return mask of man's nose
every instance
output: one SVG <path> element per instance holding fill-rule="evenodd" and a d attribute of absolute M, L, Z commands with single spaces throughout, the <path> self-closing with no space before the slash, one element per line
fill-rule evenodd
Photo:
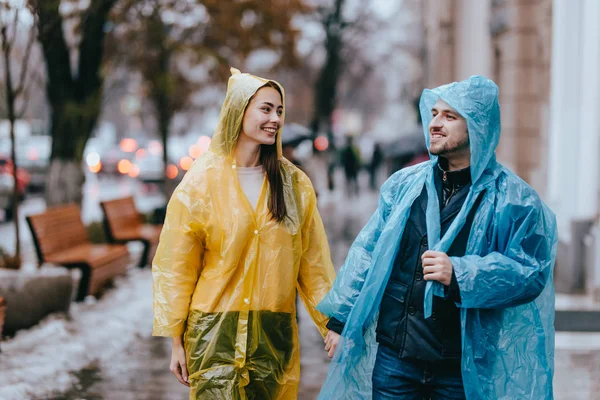
<path fill-rule="evenodd" d="M 441 122 L 441 118 L 439 118 L 439 114 L 435 116 L 434 116 L 429 125 L 429 127 L 430 129 L 435 128 L 441 128 L 442 126 Z"/>

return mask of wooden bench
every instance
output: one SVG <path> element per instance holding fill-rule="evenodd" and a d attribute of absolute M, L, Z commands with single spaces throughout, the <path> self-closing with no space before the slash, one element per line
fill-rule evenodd
<path fill-rule="evenodd" d="M 144 248 L 142 256 L 138 267 L 142 268 L 151 263 L 157 248 L 162 227 L 162 225 L 158 225 L 144 224 L 142 216 L 138 211 L 135 205 L 133 197 L 127 197 L 101 202 L 101 206 L 104 216 L 105 230 L 108 238 L 111 243 L 126 243 L 130 241 L 140 241 L 144 244 Z"/>
<path fill-rule="evenodd" d="M 83 301 L 88 294 L 95 295 L 116 276 L 125 273 L 130 261 L 129 253 L 125 245 L 105 244 L 93 244 L 89 242 L 87 232 L 81 220 L 79 207 L 74 204 L 50 208 L 41 214 L 27 216 L 27 221 L 32 233 L 40 266 L 44 262 L 59 264 L 69 268 L 76 268 L 81 270 L 82 274 L 77 293 L 76 301 Z"/>

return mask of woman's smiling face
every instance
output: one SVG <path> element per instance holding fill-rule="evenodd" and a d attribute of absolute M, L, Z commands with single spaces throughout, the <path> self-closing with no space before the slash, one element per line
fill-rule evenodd
<path fill-rule="evenodd" d="M 242 128 L 240 135 L 241 140 L 254 142 L 260 145 L 273 145 L 276 141 L 277 133 L 283 122 L 283 110 L 282 99 L 280 93 L 272 87 L 267 86 L 258 90 L 250 102 L 243 117 Z"/>

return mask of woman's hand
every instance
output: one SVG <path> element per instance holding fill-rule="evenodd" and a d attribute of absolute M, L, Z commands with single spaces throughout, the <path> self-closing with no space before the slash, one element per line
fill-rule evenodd
<path fill-rule="evenodd" d="M 183 340 L 182 335 L 178 337 L 173 337 L 172 346 L 172 353 L 170 365 L 170 371 L 175 375 L 179 382 L 188 387 L 190 386 L 189 384 L 185 350 L 183 344 Z"/>
<path fill-rule="evenodd" d="M 328 358 L 332 358 L 335 352 L 338 343 L 340 338 L 339 334 L 331 330 L 329 330 L 324 341 L 325 341 L 325 349 L 328 353 Z"/>

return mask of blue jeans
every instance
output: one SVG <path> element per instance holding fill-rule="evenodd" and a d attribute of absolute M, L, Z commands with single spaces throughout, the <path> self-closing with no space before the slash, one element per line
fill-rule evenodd
<path fill-rule="evenodd" d="M 378 350 L 372 378 L 373 388 L 373 400 L 453 400 L 466 399 L 462 379 L 460 367 L 441 363 L 401 360 L 395 350 L 380 344 Z"/>

